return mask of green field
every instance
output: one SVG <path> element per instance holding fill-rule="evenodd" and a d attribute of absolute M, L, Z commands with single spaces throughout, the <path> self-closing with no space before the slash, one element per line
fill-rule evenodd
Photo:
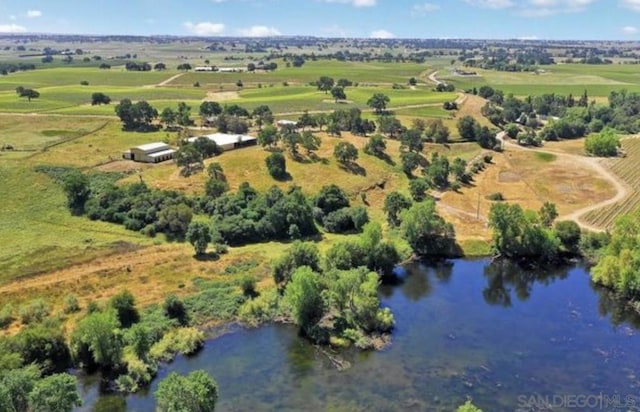
<path fill-rule="evenodd" d="M 519 96 L 528 95 L 537 95 L 545 93 L 567 94 L 581 95 L 586 89 L 590 97 L 606 97 L 611 91 L 625 89 L 632 91 L 640 92 L 640 72 L 636 65 L 613 64 L 609 65 L 559 64 L 548 66 L 542 66 L 538 73 L 530 72 L 502 72 L 491 70 L 469 69 L 477 72 L 478 76 L 465 76 L 453 75 L 450 69 L 440 70 L 438 77 L 443 80 L 454 84 L 461 89 L 467 89 L 488 84 L 507 93 L 512 93 Z"/>

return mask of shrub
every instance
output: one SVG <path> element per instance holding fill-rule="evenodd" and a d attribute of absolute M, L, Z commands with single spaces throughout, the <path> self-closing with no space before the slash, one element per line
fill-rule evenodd
<path fill-rule="evenodd" d="M 187 310 L 182 300 L 174 294 L 171 294 L 166 297 L 163 307 L 164 313 L 167 318 L 176 320 L 182 325 L 187 325 L 189 321 Z"/>
<path fill-rule="evenodd" d="M 20 306 L 19 311 L 19 316 L 23 324 L 28 324 L 34 322 L 40 322 L 46 318 L 49 315 L 50 309 L 43 299 L 36 299 L 28 304 Z"/>
<path fill-rule="evenodd" d="M 10 304 L 5 304 L 0 311 L 0 329 L 3 329 L 9 326 L 13 321 L 14 320 L 13 315 L 13 306 Z"/>
<path fill-rule="evenodd" d="M 133 324 L 138 322 L 140 318 L 137 310 L 135 307 L 135 299 L 129 290 L 124 290 L 113 297 L 110 302 L 111 305 L 116 311 L 118 319 L 123 328 L 128 328 Z"/>
<path fill-rule="evenodd" d="M 505 199 L 502 193 L 500 192 L 496 192 L 489 194 L 487 197 L 488 200 L 495 201 L 504 201 Z"/>
<path fill-rule="evenodd" d="M 256 282 L 257 282 L 255 277 L 247 274 L 242 276 L 239 281 L 240 286 L 244 295 L 247 296 L 252 296 L 256 294 Z"/>
<path fill-rule="evenodd" d="M 88 86 L 89 84 L 89 82 L 85 80 L 84 80 L 80 82 L 80 85 L 84 86 Z"/>
<path fill-rule="evenodd" d="M 280 300 L 277 289 L 273 289 L 263 292 L 258 296 L 245 302 L 239 311 L 238 316 L 241 322 L 250 325 L 255 326 L 262 323 L 270 321 L 276 318 L 281 312 L 279 304 Z"/>
<path fill-rule="evenodd" d="M 198 351 L 202 346 L 204 342 L 204 333 L 192 327 L 184 327 L 169 331 L 162 339 L 151 347 L 149 354 L 150 358 L 156 361 L 169 361 L 173 359 L 176 354 L 191 355 Z"/>
<path fill-rule="evenodd" d="M 78 312 L 80 309 L 79 302 L 77 296 L 73 294 L 68 294 L 64 299 L 64 310 L 63 308 L 64 313 L 68 314 Z"/>

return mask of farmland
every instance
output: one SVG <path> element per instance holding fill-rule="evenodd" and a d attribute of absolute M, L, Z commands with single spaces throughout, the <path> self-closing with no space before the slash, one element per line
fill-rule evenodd
<path fill-rule="evenodd" d="M 458 118 L 470 114 L 484 126 L 492 125 L 479 113 L 486 101 L 479 96 L 462 94 L 463 90 L 487 84 L 510 93 L 521 95 L 549 92 L 581 94 L 587 88 L 590 97 L 604 99 L 612 89 L 640 90 L 640 78 L 630 65 L 595 66 L 571 64 L 554 65 L 536 75 L 530 72 L 511 73 L 477 69 L 479 77 L 454 76 L 447 56 L 433 56 L 422 62 L 339 61 L 334 59 L 308 59 L 302 67 L 289 66 L 290 58 L 273 58 L 279 67 L 273 72 L 229 73 L 178 71 L 177 64 L 188 61 L 194 66 L 205 64 L 205 59 L 220 66 L 243 67 L 262 58 L 260 54 L 237 51 L 221 53 L 203 52 L 204 43 L 155 45 L 151 48 L 133 44 L 92 44 L 94 54 L 114 55 L 124 50 L 138 54 L 138 61 L 167 62 L 167 70 L 142 72 L 127 71 L 118 59 L 109 70 L 81 63 L 66 66 L 57 62 L 51 66 L 0 77 L 0 146 L 9 145 L 15 149 L 0 152 L 1 191 L 5 193 L 0 225 L 0 238 L 11 239 L 11 246 L 0 253 L 0 297 L 18 303 L 44 294 L 59 306 L 66 291 L 72 288 L 84 301 L 108 299 L 122 285 L 144 296 L 144 304 L 160 301 L 169 292 L 191 293 L 193 278 L 219 279 L 226 266 L 243 259 L 257 259 L 260 263 L 255 271 L 263 283 L 270 284 L 269 263 L 288 247 L 286 243 L 237 247 L 214 264 L 193 259 L 190 245 L 165 239 L 161 234 L 153 239 L 119 226 L 70 216 L 62 188 L 45 175 L 35 171 L 37 166 L 74 166 L 86 173 L 101 171 L 122 173 L 121 185 L 143 181 L 150 187 L 175 190 L 190 195 L 202 194 L 206 179 L 205 172 L 183 177 L 174 163 L 149 165 L 120 161 L 123 149 L 159 140 L 175 145 L 178 133 L 161 129 L 149 132 L 125 132 L 113 109 L 120 99 L 146 100 L 159 111 L 183 101 L 190 106 L 194 127 L 185 132 L 194 135 L 208 131 L 199 129 L 198 106 L 206 99 L 249 109 L 268 104 L 276 119 L 296 119 L 305 111 L 328 114 L 337 109 L 359 108 L 366 119 L 377 120 L 366 101 L 376 92 L 390 97 L 389 110 L 408 128 L 415 119 L 441 119 L 451 132 L 450 145 L 426 144 L 422 154 L 429 160 L 433 152 L 471 162 L 487 153 L 474 142 L 460 142 L 456 126 Z M 504 153 L 492 153 L 492 163 L 458 191 L 436 192 L 439 213 L 455 224 L 458 241 L 468 254 L 487 254 L 490 235 L 486 222 L 491 203 L 487 195 L 500 191 L 509 200 L 537 210 L 547 199 L 556 203 L 561 216 L 614 196 L 614 189 L 586 165 L 574 165 L 567 157 L 508 148 Z M 345 189 L 354 205 L 366 207 L 372 219 L 383 223 L 385 234 L 407 250 L 398 231 L 387 226 L 382 208 L 387 194 L 395 190 L 409 196 L 409 180 L 401 169 L 399 140 L 387 139 L 388 162 L 362 153 L 368 138 L 343 133 L 341 139 L 315 129 L 322 142 L 316 158 L 286 159 L 291 181 L 279 182 L 268 176 L 265 160 L 269 152 L 257 147 L 226 153 L 215 159 L 223 168 L 232 191 L 248 180 L 258 191 L 299 185 L 310 196 L 330 181 Z M 364 171 L 356 175 L 339 166 L 332 153 L 338 142 L 351 142 L 360 150 L 356 164 Z M 338 102 L 311 83 L 323 75 L 354 82 L 345 89 L 347 99 Z M 581 143 L 574 141 L 549 144 L 550 151 L 580 155 Z M 631 208 L 626 206 L 601 214 L 594 212 L 587 217 L 591 223 L 608 227 L 614 213 Z M 624 142 L 628 157 L 611 162 L 613 170 L 620 174 L 636 153 L 631 139 Z M 436 92 L 427 75 L 438 70 L 438 78 L 456 85 L 454 92 Z M 41 97 L 29 101 L 16 95 L 17 86 L 37 89 Z M 113 100 L 110 105 L 90 106 L 93 92 L 105 93 Z M 320 248 L 325 249 L 346 236 L 324 233 Z M 442 104 L 458 100 L 458 111 L 445 111 Z M 0 54 L 9 61 L 18 57 L 1 50 Z M 622 175 L 633 186 L 634 176 Z"/>

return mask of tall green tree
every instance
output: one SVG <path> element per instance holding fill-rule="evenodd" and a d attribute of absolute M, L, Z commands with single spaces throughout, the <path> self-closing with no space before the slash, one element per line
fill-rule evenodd
<path fill-rule="evenodd" d="M 67 205 L 73 214 L 80 215 L 84 213 L 85 205 L 91 194 L 89 178 L 84 174 L 75 168 L 73 171 L 65 176 L 63 180 L 63 188 L 67 197 Z"/>
<path fill-rule="evenodd" d="M 334 86 L 335 82 L 333 78 L 326 76 L 321 76 L 316 82 L 318 90 L 325 91 L 323 92 L 328 93 Z"/>
<path fill-rule="evenodd" d="M 367 101 L 367 104 L 370 108 L 374 109 L 376 114 L 382 114 L 385 110 L 391 99 L 386 95 L 382 93 L 376 93 Z"/>
<path fill-rule="evenodd" d="M 131 292 L 125 289 L 113 296 L 110 300 L 110 305 L 116 312 L 120 324 L 123 328 L 127 328 L 140 320 L 140 316 L 135 303 L 135 298 Z"/>
<path fill-rule="evenodd" d="M 435 202 L 431 199 L 426 199 L 424 202 L 416 203 L 409 209 L 402 213 L 401 231 L 404 237 L 412 248 L 415 254 L 419 256 L 451 256 L 455 250 L 455 232 L 452 224 L 445 221 L 436 211 Z"/>
<path fill-rule="evenodd" d="M 346 100 L 347 96 L 344 90 L 344 88 L 337 86 L 336 86 L 331 89 L 331 94 L 334 99 L 336 103 L 340 100 Z"/>
<path fill-rule="evenodd" d="M 208 245 L 212 240 L 211 230 L 209 226 L 202 222 L 191 222 L 188 228 L 186 235 L 186 240 L 191 243 L 194 248 L 196 255 L 203 255 L 206 251 Z"/>
<path fill-rule="evenodd" d="M 321 287 L 318 279 L 318 275 L 308 266 L 303 266 L 295 270 L 292 275 L 291 280 L 286 287 L 284 295 L 284 301 L 291 309 L 296 324 L 308 335 L 313 335 L 312 331 L 324 313 L 324 305 L 321 293 Z"/>
<path fill-rule="evenodd" d="M 94 364 L 104 369 L 112 369 L 121 363 L 123 344 L 122 338 L 119 330 L 120 324 L 115 310 L 108 310 L 104 312 L 95 312 L 82 319 L 78 324 L 72 335 L 71 345 L 74 356 L 81 366 L 86 367 Z"/>
<path fill-rule="evenodd" d="M 358 151 L 356 147 L 352 143 L 346 142 L 339 142 L 334 148 L 334 155 L 338 161 L 343 164 L 349 164 L 355 162 L 358 158 Z"/>

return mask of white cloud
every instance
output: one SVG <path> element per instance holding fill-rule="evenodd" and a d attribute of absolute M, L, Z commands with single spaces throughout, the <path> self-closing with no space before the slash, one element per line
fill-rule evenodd
<path fill-rule="evenodd" d="M 439 5 L 431 3 L 424 3 L 420 4 L 414 4 L 410 13 L 414 16 L 426 15 L 436 11 L 440 10 L 441 7 Z"/>
<path fill-rule="evenodd" d="M 331 3 L 339 3 L 350 4 L 354 6 L 355 7 L 372 7 L 377 5 L 377 0 L 323 0 L 324 2 Z"/>
<path fill-rule="evenodd" d="M 42 17 L 42 12 L 39 10 L 28 10 L 26 14 L 27 14 L 27 17 L 32 18 Z"/>
<path fill-rule="evenodd" d="M 206 36 L 219 35 L 223 33 L 225 29 L 225 25 L 221 23 L 205 22 L 194 23 L 190 22 L 185 22 L 184 26 L 187 30 L 193 34 L 200 36 Z"/>
<path fill-rule="evenodd" d="M 259 25 L 248 28 L 239 29 L 238 32 L 239 35 L 247 37 L 264 37 L 277 36 L 281 35 L 281 32 L 275 28 L 264 26 Z"/>
<path fill-rule="evenodd" d="M 0 24 L 0 33 L 23 33 L 27 31 L 27 29 L 23 26 L 18 25 L 14 24 L 3 24 L 5 25 Z"/>
<path fill-rule="evenodd" d="M 474 6 L 483 8 L 496 9 L 503 9 L 512 7 L 516 4 L 511 0 L 464 0 L 468 3 Z"/>
<path fill-rule="evenodd" d="M 626 26 L 622 28 L 621 29 L 622 33 L 626 35 L 633 35 L 638 33 L 638 28 L 633 26 Z"/>
<path fill-rule="evenodd" d="M 528 6 L 521 10 L 518 14 L 524 17 L 544 17 L 561 13 L 573 13 L 580 12 L 598 0 L 528 0 Z"/>
<path fill-rule="evenodd" d="M 386 30 L 382 29 L 378 30 L 375 30 L 370 33 L 370 38 L 385 39 L 389 39 L 397 37 L 392 33 Z"/>
<path fill-rule="evenodd" d="M 622 6 L 638 12 L 640 12 L 640 0 L 622 0 L 621 3 Z"/>

